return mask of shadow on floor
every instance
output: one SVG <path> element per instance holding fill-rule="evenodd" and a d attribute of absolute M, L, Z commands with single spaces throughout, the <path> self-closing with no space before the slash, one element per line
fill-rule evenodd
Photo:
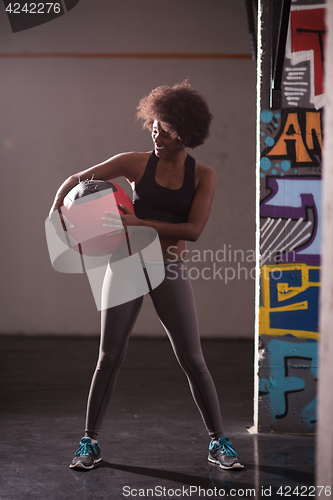
<path fill-rule="evenodd" d="M 225 428 L 245 465 L 242 471 L 224 471 L 207 461 L 209 439 L 189 390 L 186 378 L 180 369 L 167 339 L 131 339 L 126 359 L 118 378 L 117 387 L 99 438 L 103 460 L 95 470 L 81 473 L 68 468 L 83 432 L 87 394 L 98 351 L 98 338 L 93 338 L 2 336 L 0 340 L 1 398 L 2 403 L 0 413 L 3 433 L 0 460 L 2 475 L 0 498 L 4 500 L 81 500 L 133 498 L 140 496 L 176 498 L 175 490 L 181 493 L 178 498 L 202 499 L 205 491 L 210 498 L 221 498 L 221 491 L 230 494 L 231 489 L 235 490 L 234 498 L 257 497 L 282 498 L 277 493 L 279 487 L 287 485 L 292 488 L 312 485 L 314 480 L 314 437 L 264 434 L 250 435 L 245 428 L 252 426 L 253 376 L 253 346 L 251 341 L 203 340 L 204 354 L 218 391 Z M 159 487 L 164 491 L 165 495 L 160 495 Z"/>

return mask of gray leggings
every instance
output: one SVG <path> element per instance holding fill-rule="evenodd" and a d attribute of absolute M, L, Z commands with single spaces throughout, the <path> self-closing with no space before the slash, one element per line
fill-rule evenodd
<path fill-rule="evenodd" d="M 161 284 L 149 293 L 160 320 L 168 335 L 177 359 L 187 376 L 192 394 L 211 438 L 216 439 L 223 435 L 222 423 L 218 399 L 214 383 L 208 370 L 201 349 L 195 302 L 192 288 L 185 264 L 182 260 L 165 265 L 165 278 Z M 129 336 L 141 308 L 143 300 L 142 296 L 131 301 L 102 311 L 101 318 L 101 336 L 99 358 L 92 381 L 88 400 L 85 435 L 93 438 L 97 438 L 104 416 L 113 393 L 119 369 L 123 362 L 127 348 Z M 103 288 L 103 293 L 107 293 L 108 288 L 112 285 L 112 273 L 107 273 Z"/>

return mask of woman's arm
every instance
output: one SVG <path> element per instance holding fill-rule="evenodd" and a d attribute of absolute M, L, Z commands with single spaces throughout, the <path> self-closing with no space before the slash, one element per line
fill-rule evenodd
<path fill-rule="evenodd" d="M 49 213 L 49 216 L 60 207 L 64 198 L 73 187 L 81 181 L 94 178 L 95 179 L 106 180 L 122 176 L 126 177 L 131 182 L 133 179 L 134 168 L 138 161 L 142 161 L 142 158 L 145 153 L 137 153 L 124 153 L 116 155 L 101 163 L 82 171 L 72 175 L 64 181 L 64 183 L 59 187 Z"/>
<path fill-rule="evenodd" d="M 197 240 L 205 226 L 210 214 L 212 203 L 214 197 L 216 185 L 216 173 L 212 168 L 204 166 L 191 207 L 187 223 L 176 223 L 178 224 L 155 221 L 138 219 L 134 214 L 124 207 L 122 207 L 127 214 L 121 216 L 121 220 L 124 225 L 129 226 L 147 226 L 155 229 L 158 233 L 160 238 L 193 241 Z"/>

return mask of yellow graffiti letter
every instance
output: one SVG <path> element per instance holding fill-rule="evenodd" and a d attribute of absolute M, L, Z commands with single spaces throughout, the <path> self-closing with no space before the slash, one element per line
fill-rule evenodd
<path fill-rule="evenodd" d="M 295 140 L 295 151 L 296 157 L 295 159 L 297 163 L 302 162 L 311 162 L 311 159 L 308 153 L 304 144 L 298 119 L 297 113 L 290 113 L 287 118 L 284 128 L 283 132 L 275 145 L 266 156 L 278 156 L 280 157 L 287 156 L 287 146 L 286 141 L 291 140 Z"/>

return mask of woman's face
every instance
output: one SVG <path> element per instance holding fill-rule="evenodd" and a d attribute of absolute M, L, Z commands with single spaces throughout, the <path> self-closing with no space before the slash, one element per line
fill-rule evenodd
<path fill-rule="evenodd" d="M 152 132 L 152 139 L 154 143 L 154 148 L 156 156 L 161 157 L 169 156 L 174 153 L 179 151 L 182 147 L 182 144 L 179 138 L 172 137 L 170 133 L 166 129 L 166 125 L 156 119 L 153 123 Z"/>

